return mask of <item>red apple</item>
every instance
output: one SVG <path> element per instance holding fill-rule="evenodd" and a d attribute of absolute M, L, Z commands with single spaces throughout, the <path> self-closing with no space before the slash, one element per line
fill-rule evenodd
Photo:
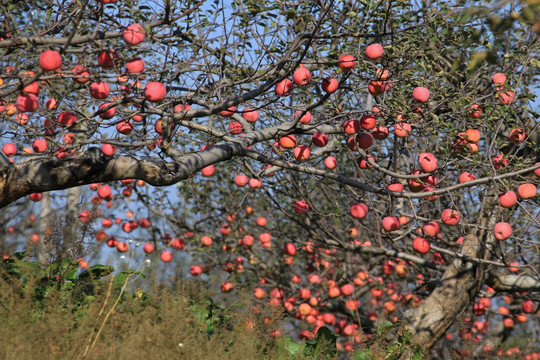
<path fill-rule="evenodd" d="M 247 122 L 254 123 L 256 122 L 259 116 L 259 112 L 253 109 L 247 108 L 242 111 L 242 115 L 241 115 Z"/>
<path fill-rule="evenodd" d="M 356 141 L 359 147 L 365 150 L 366 149 L 367 149 L 373 145 L 373 137 L 368 133 L 359 133 L 356 137 Z"/>
<path fill-rule="evenodd" d="M 514 326 L 514 320 L 510 318 L 505 318 L 503 321 L 504 326 L 508 328 L 510 328 Z"/>
<path fill-rule="evenodd" d="M 461 183 L 474 180 L 476 179 L 476 176 L 467 172 L 464 172 L 460 174 L 459 179 L 459 183 Z"/>
<path fill-rule="evenodd" d="M 367 157 L 367 159 L 364 158 L 360 159 L 359 163 L 358 161 L 358 166 L 362 169 L 372 168 L 372 165 L 366 160 L 368 159 L 371 162 L 375 162 L 375 158 L 371 155 L 368 154 Z"/>
<path fill-rule="evenodd" d="M 509 190 L 503 193 L 499 194 L 499 202 L 501 206 L 505 208 L 509 208 L 513 206 L 517 203 L 517 196 L 514 191 Z"/>
<path fill-rule="evenodd" d="M 144 72 L 145 65 L 144 60 L 139 57 L 128 60 L 125 65 L 126 67 L 127 73 L 131 74 L 135 74 Z"/>
<path fill-rule="evenodd" d="M 424 254 L 428 252 L 430 248 L 430 244 L 429 241 L 424 238 L 420 237 L 416 237 L 413 241 L 413 245 L 412 246 L 414 250 L 422 254 Z"/>
<path fill-rule="evenodd" d="M 247 176 L 243 174 L 240 174 L 236 176 L 234 180 L 236 185 L 242 187 L 246 185 L 247 185 L 248 181 L 248 177 Z"/>
<path fill-rule="evenodd" d="M 361 203 L 356 203 L 350 206 L 350 211 L 351 215 L 355 218 L 361 219 L 366 217 L 368 213 L 368 208 L 365 204 Z"/>
<path fill-rule="evenodd" d="M 232 117 L 234 113 L 235 112 L 237 111 L 237 107 L 235 106 L 231 106 L 233 107 L 229 107 L 227 110 L 223 110 L 219 112 L 219 116 L 220 115 L 224 117 Z"/>
<path fill-rule="evenodd" d="M 88 262 L 81 257 L 78 257 L 76 260 L 78 263 L 80 267 L 80 268 L 84 270 L 84 269 L 88 268 L 89 264 Z"/>
<path fill-rule="evenodd" d="M 506 76 L 502 73 L 497 73 L 492 76 L 492 81 L 494 85 L 498 88 L 502 87 L 505 83 L 506 81 Z"/>
<path fill-rule="evenodd" d="M 416 87 L 413 91 L 413 98 L 418 101 L 422 103 L 423 103 L 427 102 L 430 96 L 430 92 L 427 88 L 423 87 Z"/>
<path fill-rule="evenodd" d="M 104 143 L 101 148 L 102 148 L 103 153 L 108 156 L 113 156 L 116 150 L 116 148 L 115 146 L 110 144 Z"/>
<path fill-rule="evenodd" d="M 500 102 L 507 105 L 513 103 L 515 100 L 515 96 L 514 92 L 510 91 L 502 91 L 498 93 L 498 98 Z"/>
<path fill-rule="evenodd" d="M 144 41 L 145 37 L 145 31 L 142 25 L 138 24 L 132 24 L 127 27 L 123 32 L 122 36 L 125 42 L 128 44 L 133 46 L 138 44 Z"/>
<path fill-rule="evenodd" d="M 325 158 L 324 163 L 325 167 L 331 170 L 332 169 L 333 169 L 337 166 L 337 162 L 336 158 L 332 156 L 327 156 L 329 157 Z"/>
<path fill-rule="evenodd" d="M 17 123 L 20 125 L 25 125 L 28 123 L 29 119 L 28 115 L 25 113 L 18 113 L 15 118 Z M 24 147 L 23 149 L 23 154 L 24 152 Z"/>
<path fill-rule="evenodd" d="M 98 56 L 98 64 L 103 68 L 110 68 L 114 66 L 119 56 L 117 52 L 113 49 L 111 49 L 100 52 Z"/>
<path fill-rule="evenodd" d="M 362 128 L 366 130 L 370 130 L 376 127 L 376 120 L 374 116 L 372 115 L 365 115 L 361 117 L 360 122 Z"/>
<path fill-rule="evenodd" d="M 354 288 L 352 284 L 344 284 L 340 289 L 341 294 L 342 294 L 345 296 L 349 296 L 353 294 Z"/>
<path fill-rule="evenodd" d="M 238 122 L 234 121 L 230 123 L 228 127 L 231 134 L 233 135 L 237 135 L 242 133 L 243 129 L 242 125 Z"/>
<path fill-rule="evenodd" d="M 503 154 L 500 154 L 492 158 L 492 163 L 495 169 L 499 169 L 499 168 L 508 166 L 509 162 L 509 159 L 506 158 L 505 159 Z"/>
<path fill-rule="evenodd" d="M 18 111 L 23 112 L 33 112 L 37 109 L 39 105 L 39 101 L 37 96 L 34 94 L 28 93 L 30 94 L 27 94 L 19 95 L 16 100 L 16 106 Z"/>
<path fill-rule="evenodd" d="M 376 59 L 382 57 L 384 52 L 383 47 L 381 44 L 376 43 L 370 45 L 366 47 L 365 52 L 366 56 L 370 59 Z"/>
<path fill-rule="evenodd" d="M 432 221 L 425 223 L 422 227 L 422 229 L 423 233 L 431 237 L 436 237 L 440 230 L 439 224 L 438 223 L 434 221 Z"/>
<path fill-rule="evenodd" d="M 33 193 L 29 195 L 30 200 L 36 202 L 40 201 L 42 198 L 42 193 Z"/>
<path fill-rule="evenodd" d="M 294 74 L 293 75 L 293 80 L 296 85 L 300 86 L 307 85 L 311 80 L 312 76 L 309 70 L 305 68 L 305 66 L 301 64 L 300 64 L 299 68 L 295 70 Z"/>
<path fill-rule="evenodd" d="M 207 247 L 212 245 L 213 241 L 211 237 L 204 235 L 206 236 L 202 236 L 200 240 L 202 246 L 207 246 Z"/>
<path fill-rule="evenodd" d="M 521 307 L 524 313 L 525 313 L 529 314 L 534 312 L 536 307 L 532 301 L 533 300 L 527 300 L 522 303 Z"/>
<path fill-rule="evenodd" d="M 483 112 L 482 107 L 478 104 L 472 104 L 469 108 L 469 113 L 471 117 L 471 118 L 476 119 L 480 118 Z"/>
<path fill-rule="evenodd" d="M 455 225 L 459 222 L 460 218 L 460 213 L 456 210 L 450 209 L 446 209 L 442 211 L 441 216 L 441 221 L 445 224 L 450 226 L 454 226 Z"/>
<path fill-rule="evenodd" d="M 378 68 L 376 72 L 376 75 L 377 79 L 382 80 L 387 80 L 389 77 L 389 72 L 387 69 L 379 68 Z"/>
<path fill-rule="evenodd" d="M 249 186 L 254 189 L 258 189 L 262 187 L 262 183 L 260 179 L 255 178 L 251 178 L 249 181 Z"/>
<path fill-rule="evenodd" d="M 368 83 L 368 90 L 372 96 L 378 96 L 383 94 L 391 89 L 391 85 L 388 81 L 372 80 Z"/>
<path fill-rule="evenodd" d="M 387 187 L 388 190 L 398 192 L 403 192 L 403 185 L 400 183 L 392 183 L 394 184 L 389 184 Z"/>
<path fill-rule="evenodd" d="M 166 94 L 166 90 L 165 85 L 160 82 L 150 82 L 146 84 L 144 91 L 144 96 L 147 101 L 153 102 L 155 103 L 160 102 L 165 98 Z"/>
<path fill-rule="evenodd" d="M 480 140 L 481 134 L 479 130 L 475 129 L 467 129 L 464 135 L 466 141 L 470 143 L 476 143 Z"/>
<path fill-rule="evenodd" d="M 106 199 L 111 197 L 112 196 L 112 192 L 110 186 L 106 185 L 102 185 L 102 186 L 98 188 L 97 192 L 99 197 L 103 199 Z"/>
<path fill-rule="evenodd" d="M 89 210 L 83 210 L 79 215 L 79 220 L 83 223 L 85 224 L 90 222 L 92 220 L 93 216 L 92 212 Z"/>
<path fill-rule="evenodd" d="M 259 239 L 261 243 L 266 244 L 270 243 L 272 238 L 271 234 L 267 233 L 262 233 L 259 235 Z"/>
<path fill-rule="evenodd" d="M 61 68 L 62 64 L 62 58 L 59 52 L 51 50 L 48 50 L 41 53 L 39 57 L 39 66 L 45 71 L 55 71 Z"/>
<path fill-rule="evenodd" d="M 293 82 L 288 79 L 284 79 L 278 83 L 275 88 L 275 91 L 276 95 L 281 96 L 289 96 L 293 88 Z"/>
<path fill-rule="evenodd" d="M 373 137 L 378 140 L 383 140 L 387 138 L 389 134 L 389 131 L 387 127 L 382 126 L 378 126 L 374 128 L 372 132 Z"/>
<path fill-rule="evenodd" d="M 265 297 L 266 296 L 265 291 L 261 288 L 256 288 L 254 291 L 254 295 L 257 299 L 261 299 Z"/>
<path fill-rule="evenodd" d="M 143 247 L 143 251 L 148 254 L 151 254 L 155 249 L 154 245 L 151 243 L 146 243 Z"/>
<path fill-rule="evenodd" d="M 131 133 L 133 129 L 133 125 L 131 121 L 127 120 L 123 120 L 116 124 L 116 127 L 117 131 L 123 134 L 127 135 Z"/>
<path fill-rule="evenodd" d="M 328 142 L 328 134 L 321 132 L 315 132 L 312 137 L 312 141 L 315 146 L 322 147 L 326 146 Z"/>
<path fill-rule="evenodd" d="M 385 231 L 389 232 L 399 230 L 400 226 L 399 218 L 395 216 L 388 216 L 383 218 L 382 222 L 382 226 Z"/>
<path fill-rule="evenodd" d="M 312 114 L 308 111 L 300 118 L 299 122 L 303 124 L 308 124 L 311 122 L 312 118 Z M 299 119 L 298 118 L 302 112 L 303 111 L 296 111 L 295 114 L 295 119 Z"/>
<path fill-rule="evenodd" d="M 300 201 L 296 201 L 294 205 L 294 211 L 299 214 L 306 214 L 309 210 L 309 206 L 306 201 L 302 200 L 298 200 Z"/>
<path fill-rule="evenodd" d="M 408 123 L 404 122 L 399 122 L 395 124 L 394 132 L 396 136 L 401 138 L 409 136 L 412 132 L 412 128 L 411 127 Z"/>
<path fill-rule="evenodd" d="M 77 139 L 77 138 L 74 133 L 68 132 L 66 135 L 65 133 L 63 137 L 62 135 L 62 141 L 64 144 L 65 145 L 73 145 Z"/>
<path fill-rule="evenodd" d="M 342 126 L 343 130 L 346 134 L 351 135 L 355 134 L 359 132 L 361 127 L 360 122 L 356 119 L 351 119 L 345 121 Z"/>
<path fill-rule="evenodd" d="M 39 83 L 36 81 L 35 81 L 24 87 L 21 93 L 24 94 L 26 94 L 31 93 L 35 95 L 39 95 L 40 89 Z"/>
<path fill-rule="evenodd" d="M 90 85 L 90 94 L 93 98 L 98 99 L 105 99 L 109 96 L 110 92 L 110 87 L 107 83 L 103 82 L 95 82 Z"/>
<path fill-rule="evenodd" d="M 47 141 L 44 139 L 37 139 L 33 141 L 32 147 L 35 153 L 42 153 L 46 151 L 47 149 Z"/>
<path fill-rule="evenodd" d="M 310 150 L 309 146 L 305 145 L 300 145 L 296 147 L 295 147 L 293 151 L 293 156 L 299 161 L 304 161 L 310 158 Z"/>
<path fill-rule="evenodd" d="M 508 136 L 509 140 L 514 144 L 519 144 L 526 140 L 526 133 L 523 129 L 519 128 L 512 128 Z"/>
<path fill-rule="evenodd" d="M 296 246 L 292 243 L 286 243 L 284 246 L 284 251 L 286 255 L 293 256 L 295 255 L 297 251 Z"/>
<path fill-rule="evenodd" d="M 526 183 L 528 184 L 523 184 L 518 187 L 518 195 L 523 199 L 530 199 L 535 197 L 537 193 L 537 188 L 534 184 L 530 183 Z"/>
<path fill-rule="evenodd" d="M 498 222 L 494 227 L 493 232 L 495 237 L 499 240 L 505 240 L 510 237 L 512 233 L 512 229 L 510 225 L 508 223 L 504 222 Z"/>
<path fill-rule="evenodd" d="M 144 219 L 139 220 L 139 226 L 144 229 L 147 229 L 151 227 L 151 223 L 150 222 L 147 218 L 142 218 Z"/>
<path fill-rule="evenodd" d="M 357 150 L 357 146 L 356 141 L 354 136 L 350 136 L 347 141 L 347 145 L 351 151 L 355 151 Z"/>
<path fill-rule="evenodd" d="M 202 274 L 203 270 L 201 266 L 197 265 L 192 265 L 190 268 L 190 274 L 193 276 L 197 276 L 201 274 Z"/>
<path fill-rule="evenodd" d="M 45 107 L 50 110 L 54 110 L 58 108 L 59 103 L 57 99 L 55 98 L 49 98 L 46 102 Z"/>
<path fill-rule="evenodd" d="M 208 166 L 207 166 L 202 169 L 201 170 L 202 175 L 206 177 L 210 177 L 211 176 L 215 173 L 215 169 L 214 165 L 210 165 Z"/>
<path fill-rule="evenodd" d="M 171 261 L 172 259 L 172 253 L 169 251 L 163 251 L 160 255 L 160 259 L 165 263 L 167 263 Z"/>
<path fill-rule="evenodd" d="M 294 148 L 296 145 L 296 139 L 294 135 L 290 134 L 289 135 L 279 138 L 279 143 L 283 148 L 287 149 Z"/>
<path fill-rule="evenodd" d="M 190 110 L 193 108 L 188 104 L 179 104 L 175 106 L 173 110 L 175 114 L 176 113 L 184 111 Z"/>
<path fill-rule="evenodd" d="M 327 93 L 333 94 L 336 90 L 337 91 L 339 85 L 338 81 L 334 78 L 324 78 L 321 84 L 322 89 Z"/>
<path fill-rule="evenodd" d="M 351 70 L 356 66 L 356 62 L 354 56 L 353 56 L 349 54 L 344 54 L 346 55 L 343 55 L 339 58 L 338 63 L 339 66 L 342 71 L 347 72 Z"/>
<path fill-rule="evenodd" d="M 418 161 L 421 167 L 424 172 L 429 173 L 433 172 L 437 169 L 438 163 L 438 162 L 435 156 L 431 153 L 420 153 L 418 159 Z"/>
<path fill-rule="evenodd" d="M 100 118 L 105 119 L 110 119 L 115 116 L 116 112 L 116 107 L 112 107 L 107 110 L 99 114 Z M 98 111 L 99 111 L 112 105 L 112 104 L 107 102 L 102 104 L 101 104 L 98 109 Z"/>

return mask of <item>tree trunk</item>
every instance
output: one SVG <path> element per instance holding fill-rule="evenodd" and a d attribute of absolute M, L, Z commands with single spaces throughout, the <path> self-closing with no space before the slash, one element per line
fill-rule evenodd
<path fill-rule="evenodd" d="M 39 218 L 40 236 L 37 245 L 37 263 L 42 266 L 46 266 L 50 264 L 50 253 L 51 249 L 50 242 L 50 237 L 48 234 L 52 224 L 51 219 L 52 208 L 51 210 L 50 192 L 45 192 L 42 194 L 42 198 L 40 202 L 40 213 Z"/>
<path fill-rule="evenodd" d="M 486 275 L 482 272 L 476 271 L 477 265 L 458 258 L 448 267 L 440 280 L 440 284 L 426 300 L 405 317 L 408 323 L 407 329 L 413 333 L 413 343 L 420 345 L 424 349 L 429 349 L 440 339 L 460 314 L 470 303 L 484 283 Z M 463 242 L 463 254 L 472 257 L 477 257 L 481 247 L 480 241 L 473 235 L 467 235 Z"/>

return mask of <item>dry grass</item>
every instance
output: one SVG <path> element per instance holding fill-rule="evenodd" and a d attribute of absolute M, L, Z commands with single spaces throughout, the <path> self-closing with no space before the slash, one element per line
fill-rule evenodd
<path fill-rule="evenodd" d="M 60 290 L 51 291 L 44 300 L 37 301 L 32 291 L 40 285 L 34 282 L 23 289 L 22 284 L 12 283 L 0 275 L 0 359 L 159 359 L 164 358 L 187 359 L 273 359 L 288 358 L 269 335 L 279 324 L 279 316 L 273 310 L 254 303 L 248 299 L 241 299 L 227 309 L 213 308 L 209 321 L 206 310 L 210 304 L 204 287 L 192 281 L 182 280 L 171 286 L 159 285 L 149 294 L 126 291 L 116 306 L 113 305 L 120 295 L 117 290 L 110 290 L 106 279 L 92 291 L 93 295 L 85 299 L 84 289 Z M 213 334 L 208 333 L 208 323 L 215 325 Z"/>

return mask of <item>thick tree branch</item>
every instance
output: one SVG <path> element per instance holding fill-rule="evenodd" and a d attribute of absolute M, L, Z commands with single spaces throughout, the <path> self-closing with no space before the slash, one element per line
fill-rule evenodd
<path fill-rule="evenodd" d="M 436 288 L 417 309 L 411 309 L 406 316 L 408 323 L 407 328 L 414 334 L 413 341 L 425 349 L 431 348 L 452 324 L 456 318 L 475 296 L 478 290 L 483 283 L 487 274 L 483 272 L 475 272 L 475 266 L 471 263 L 456 258 L 448 267 L 440 280 L 441 285 Z M 470 257 L 478 257 L 482 245 L 476 236 L 470 234 L 465 237 L 463 244 L 463 254 Z"/>
<path fill-rule="evenodd" d="M 194 173 L 211 164 L 227 160 L 241 153 L 246 146 L 239 140 L 215 145 L 205 151 L 184 155 L 175 162 L 167 162 L 154 158 L 137 158 L 129 156 L 120 156 L 108 157 L 98 148 L 90 148 L 83 154 L 76 156 L 60 159 L 33 158 L 0 170 L 0 208 L 4 207 L 22 197 L 32 193 L 64 189 L 97 182 L 105 182 L 133 178 L 143 180 L 154 186 L 164 186 L 173 184 L 188 178 Z"/>
<path fill-rule="evenodd" d="M 540 291 L 540 279 L 527 275 L 523 275 L 505 274 L 501 273 L 491 272 L 487 280 L 487 284 L 495 290 L 498 291 L 512 292 L 529 291 Z"/>

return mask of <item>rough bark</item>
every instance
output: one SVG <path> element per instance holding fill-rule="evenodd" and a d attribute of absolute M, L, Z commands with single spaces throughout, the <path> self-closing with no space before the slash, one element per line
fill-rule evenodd
<path fill-rule="evenodd" d="M 40 235 L 37 246 L 37 263 L 42 266 L 46 266 L 50 264 L 51 251 L 51 247 L 45 243 L 46 238 L 47 230 L 50 225 L 50 218 L 52 211 L 51 202 L 49 193 L 45 193 L 42 198 L 40 202 L 39 225 L 40 223 Z"/>
<path fill-rule="evenodd" d="M 244 145 L 240 140 L 216 145 L 205 151 L 182 156 L 181 161 L 169 162 L 153 158 L 137 158 L 129 156 L 107 156 L 98 148 L 90 148 L 83 154 L 61 159 L 35 158 L 21 162 L 0 170 L 0 209 L 24 196 L 37 192 L 65 189 L 92 183 L 135 178 L 143 180 L 154 186 L 162 186 L 174 184 L 186 179 L 196 172 L 211 164 L 227 160 L 243 151 Z"/>
<path fill-rule="evenodd" d="M 509 292 L 520 291 L 540 291 L 540 279 L 527 275 L 521 275 L 505 274 L 492 272 L 487 280 L 487 284 L 495 290 L 504 292 L 505 291 Z"/>
<path fill-rule="evenodd" d="M 406 328 L 413 333 L 412 342 L 419 345 L 425 350 L 431 348 L 444 334 L 460 314 L 469 304 L 485 281 L 487 275 L 482 271 L 476 271 L 476 267 L 473 263 L 456 258 L 447 268 L 440 280 L 440 284 L 424 302 L 417 308 L 410 311 L 405 317 Z M 465 237 L 463 244 L 463 254 L 469 256 L 476 257 L 480 251 L 481 244 L 477 237 L 471 234 Z"/>

